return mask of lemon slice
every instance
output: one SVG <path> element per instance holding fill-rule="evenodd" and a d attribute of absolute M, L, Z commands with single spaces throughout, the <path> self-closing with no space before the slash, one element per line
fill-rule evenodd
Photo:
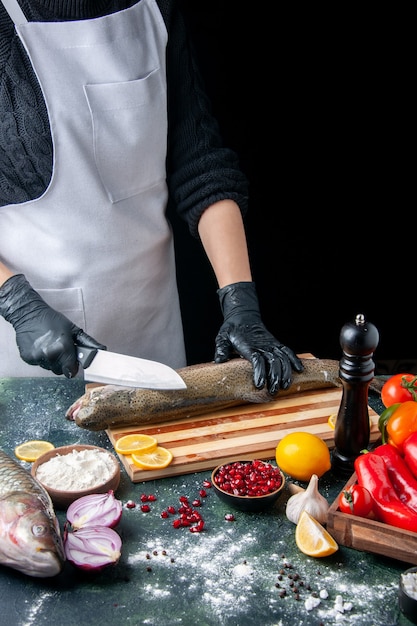
<path fill-rule="evenodd" d="M 149 435 L 136 433 L 132 433 L 121 437 L 121 438 L 116 441 L 115 446 L 116 453 L 117 452 L 124 455 L 128 455 L 134 453 L 146 453 L 154 451 L 157 446 L 157 439 Z"/>
<path fill-rule="evenodd" d="M 331 414 L 329 417 L 327 422 L 329 427 L 334 430 L 335 428 L 337 418 L 337 414 Z M 370 427 L 372 427 L 372 423 L 370 418 L 369 424 L 370 422 Z"/>
<path fill-rule="evenodd" d="M 162 469 L 168 466 L 171 462 L 173 458 L 171 451 L 158 445 L 153 451 L 142 453 L 133 453 L 132 456 L 133 463 L 142 469 L 149 470 L 158 469 Z"/>
<path fill-rule="evenodd" d="M 329 427 L 334 430 L 335 428 L 337 416 L 337 414 L 331 414 L 328 419 L 328 423 L 327 421 Z"/>
<path fill-rule="evenodd" d="M 324 527 L 307 512 L 303 510 L 296 527 L 295 536 L 296 544 L 300 551 L 307 555 L 314 557 L 325 557 L 333 554 L 338 550 L 339 546 L 333 538 Z"/>
<path fill-rule="evenodd" d="M 23 443 L 17 446 L 14 451 L 15 454 L 18 459 L 29 462 L 32 462 L 39 458 L 42 454 L 55 448 L 54 444 L 50 442 L 42 440 L 31 440 Z"/>

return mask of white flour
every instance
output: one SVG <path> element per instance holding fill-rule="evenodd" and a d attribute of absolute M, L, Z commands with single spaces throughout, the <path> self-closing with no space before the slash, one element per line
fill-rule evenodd
<path fill-rule="evenodd" d="M 344 625 L 363 624 L 367 617 L 370 598 L 379 598 L 382 604 L 390 593 L 395 595 L 398 589 L 385 585 L 369 587 L 367 581 L 358 580 L 354 573 L 346 583 L 346 569 L 338 570 L 318 560 L 316 568 L 321 570 L 320 576 L 311 575 L 304 578 L 303 567 L 297 569 L 306 583 L 310 580 L 312 588 L 300 590 L 300 602 L 294 600 L 288 575 L 292 570 L 287 570 L 279 582 L 280 588 L 275 587 L 276 576 L 271 576 L 271 566 L 265 567 L 265 558 L 274 564 L 278 573 L 286 560 L 279 552 L 257 554 L 257 533 L 248 532 L 238 540 L 234 534 L 232 526 L 215 537 L 208 532 L 189 537 L 190 533 L 171 534 L 166 544 L 155 545 L 151 537 L 145 541 L 141 550 L 128 556 L 129 565 L 136 567 L 141 563 L 155 571 L 163 569 L 173 572 L 174 577 L 186 591 L 184 597 L 185 604 L 189 595 L 200 594 L 201 603 L 208 605 L 208 614 L 213 616 L 219 626 L 235 626 L 241 623 L 246 624 L 246 615 L 259 590 L 269 589 L 264 610 L 283 614 L 283 618 L 267 623 L 276 626 L 288 626 L 285 616 L 291 615 L 291 626 L 300 626 L 306 624 L 336 624 Z M 159 597 L 179 593 L 178 586 L 167 584 L 163 588 L 152 581 L 145 589 L 145 595 Z M 280 589 L 286 589 L 285 597 L 280 597 Z M 154 624 L 152 620 L 144 620 L 142 624 Z M 381 621 L 373 621 L 374 626 L 381 626 Z M 361 558 L 356 569 L 361 570 Z M 165 548 L 167 556 L 162 556 Z M 169 559 L 174 556 L 174 563 Z"/>
<path fill-rule="evenodd" d="M 74 449 L 71 453 L 64 455 L 58 455 L 52 458 L 38 467 L 36 474 L 37 479 L 45 485 L 57 490 L 72 491 L 77 491 L 97 487 L 109 480 L 114 472 L 114 463 L 109 454 L 100 450 L 87 449 L 78 451 Z"/>

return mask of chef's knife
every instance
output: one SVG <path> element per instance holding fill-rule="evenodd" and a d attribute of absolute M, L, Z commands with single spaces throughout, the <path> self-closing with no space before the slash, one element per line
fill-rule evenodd
<path fill-rule="evenodd" d="M 89 381 L 133 387 L 162 390 L 183 389 L 187 386 L 177 372 L 167 365 L 154 361 L 106 351 L 77 346 L 77 359 L 85 370 L 85 378 Z"/>

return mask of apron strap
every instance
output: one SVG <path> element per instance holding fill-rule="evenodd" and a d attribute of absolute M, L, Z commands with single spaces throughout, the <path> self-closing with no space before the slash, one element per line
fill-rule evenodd
<path fill-rule="evenodd" d="M 15 25 L 25 24 L 28 21 L 25 16 L 19 5 L 17 0 L 0 0 L 3 4 L 5 8 Z"/>

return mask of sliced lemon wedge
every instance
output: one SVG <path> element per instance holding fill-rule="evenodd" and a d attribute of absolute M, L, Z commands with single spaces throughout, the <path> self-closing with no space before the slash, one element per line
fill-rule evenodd
<path fill-rule="evenodd" d="M 125 435 L 118 439 L 115 444 L 115 451 L 124 455 L 129 455 L 133 453 L 146 453 L 154 451 L 157 446 L 157 439 L 149 435 L 138 433 L 132 433 Z"/>
<path fill-rule="evenodd" d="M 48 441 L 42 440 L 31 440 L 23 443 L 15 447 L 14 453 L 18 459 L 29 462 L 32 462 L 39 458 L 42 454 L 55 448 L 54 444 Z"/>
<path fill-rule="evenodd" d="M 162 469 L 168 466 L 173 461 L 173 455 L 171 451 L 158 445 L 152 452 L 145 452 L 133 453 L 131 456 L 134 464 L 143 469 L 147 470 Z"/>
<path fill-rule="evenodd" d="M 334 554 L 339 548 L 338 544 L 326 529 L 306 511 L 304 510 L 301 515 L 297 524 L 295 534 L 296 544 L 300 551 L 307 555 L 314 557 L 324 557 Z"/>

